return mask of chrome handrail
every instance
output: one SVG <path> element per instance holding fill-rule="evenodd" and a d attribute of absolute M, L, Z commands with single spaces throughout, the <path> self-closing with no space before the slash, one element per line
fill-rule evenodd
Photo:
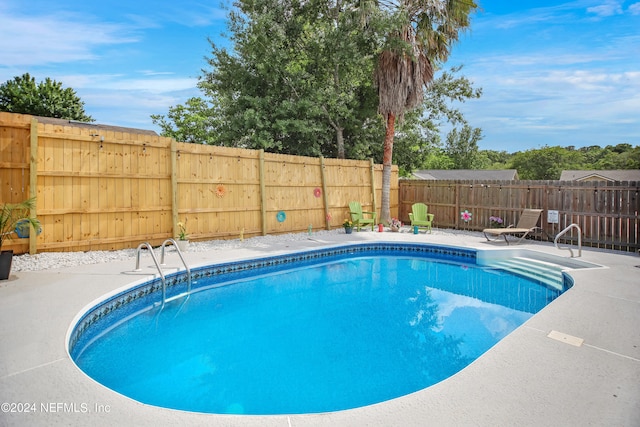
<path fill-rule="evenodd" d="M 162 284 L 162 299 L 161 310 L 164 308 L 166 300 L 166 279 L 164 274 L 156 257 L 152 247 L 149 242 L 145 242 L 140 244 L 137 248 L 136 253 L 136 267 L 134 271 L 140 271 L 140 250 L 145 246 L 149 251 L 156 266 L 161 278 Z"/>
<path fill-rule="evenodd" d="M 573 251 L 570 247 L 560 248 L 558 245 L 558 241 L 560 237 L 567 233 L 570 229 L 575 228 L 578 230 L 578 257 L 581 257 L 581 248 L 582 244 L 581 239 L 581 230 L 580 228 L 577 224 L 573 223 L 567 227 L 559 233 L 556 236 L 554 240 L 554 244 L 557 249 L 566 249 L 570 251 L 571 255 L 571 257 L 574 257 Z"/>
<path fill-rule="evenodd" d="M 188 281 L 187 298 L 189 298 L 191 291 L 191 287 L 192 281 L 191 272 L 176 241 L 171 238 L 166 240 L 162 243 L 161 250 L 161 258 L 160 265 L 165 265 L 164 258 L 165 260 L 165 248 L 167 243 L 172 243 L 176 250 L 186 270 L 187 274 Z"/>

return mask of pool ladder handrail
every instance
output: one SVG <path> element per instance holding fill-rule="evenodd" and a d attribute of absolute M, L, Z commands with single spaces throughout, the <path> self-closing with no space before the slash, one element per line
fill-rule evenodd
<path fill-rule="evenodd" d="M 582 245 L 581 236 L 581 231 L 580 227 L 576 224 L 572 223 L 559 233 L 555 236 L 554 243 L 555 247 L 560 250 L 565 249 L 569 250 L 572 258 L 574 257 L 573 250 L 568 246 L 562 248 L 558 246 L 558 242 L 559 238 L 565 234 L 570 230 L 574 228 L 578 230 L 578 257 L 581 257 L 581 249 Z"/>
<path fill-rule="evenodd" d="M 187 298 L 189 298 L 191 291 L 192 280 L 191 271 L 185 260 L 183 254 L 174 238 L 170 238 L 165 240 L 162 244 L 161 249 L 161 256 L 160 265 L 165 265 L 165 250 L 167 243 L 171 243 L 175 248 L 184 266 L 187 273 L 188 284 L 187 293 Z"/>
<path fill-rule="evenodd" d="M 166 279 L 151 245 L 147 241 L 138 245 L 136 252 L 136 267 L 134 271 L 141 271 L 140 266 L 140 252 L 143 247 L 148 249 L 150 253 L 158 271 L 160 275 L 162 283 L 162 297 L 161 310 L 164 308 L 166 300 Z"/>
<path fill-rule="evenodd" d="M 182 262 L 187 272 L 188 283 L 188 287 L 185 301 L 189 298 L 191 291 L 192 278 L 190 269 L 187 264 L 177 243 L 174 239 L 167 239 L 162 243 L 161 250 L 161 260 L 159 264 L 150 242 L 141 243 L 137 248 L 136 253 L 136 267 L 134 271 L 141 271 L 140 266 L 140 253 L 142 248 L 148 248 L 162 281 L 162 293 L 161 312 L 166 303 L 166 278 L 162 269 L 161 266 L 166 265 L 164 261 L 165 257 L 165 248 L 167 243 L 172 243 L 177 251 Z"/>

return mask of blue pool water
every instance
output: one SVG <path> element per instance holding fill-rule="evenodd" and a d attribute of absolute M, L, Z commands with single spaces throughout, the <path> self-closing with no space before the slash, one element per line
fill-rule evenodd
<path fill-rule="evenodd" d="M 76 334 L 70 352 L 77 365 L 91 377 L 115 391 L 148 404 L 189 411 L 246 414 L 291 414 L 342 410 L 384 401 L 428 387 L 460 371 L 561 293 L 528 279 L 477 265 L 471 259 L 446 256 L 439 260 L 420 254 L 373 251 L 369 253 L 311 257 L 302 268 L 295 263 L 273 267 L 267 273 L 235 274 L 229 283 L 217 276 L 199 278 L 189 299 L 180 298 L 170 302 L 161 310 L 151 302 L 157 300 L 157 291 L 128 304 L 136 308 L 122 309 L 131 293 L 97 315 Z"/>

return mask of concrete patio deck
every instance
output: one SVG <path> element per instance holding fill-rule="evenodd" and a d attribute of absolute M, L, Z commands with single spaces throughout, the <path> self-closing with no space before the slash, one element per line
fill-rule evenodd
<path fill-rule="evenodd" d="M 125 274 L 133 269 L 134 261 L 108 263 L 33 272 L 14 272 L 9 280 L 0 283 L 0 426 L 222 425 L 227 426 L 524 426 L 640 426 L 640 259 L 638 255 L 610 251 L 583 249 L 582 260 L 602 265 L 607 268 L 572 270 L 573 287 L 459 373 L 433 386 L 410 395 L 358 409 L 321 414 L 262 416 L 238 416 L 189 413 L 144 405 L 107 389 L 84 375 L 67 356 L 65 338 L 74 317 L 90 302 L 111 291 L 145 276 Z M 450 236 L 401 233 L 380 233 L 368 231 L 351 234 L 318 234 L 305 241 L 285 241 L 233 250 L 184 253 L 190 266 L 360 241 L 393 241 L 424 242 L 486 249 L 505 247 L 503 243 L 489 243 L 478 233 Z M 528 242 L 517 246 L 567 257 L 569 252 L 557 250 L 549 243 Z M 585 340 L 580 346 L 547 337 L 552 330 Z M 177 257 L 172 251 L 167 264 L 178 266 Z"/>

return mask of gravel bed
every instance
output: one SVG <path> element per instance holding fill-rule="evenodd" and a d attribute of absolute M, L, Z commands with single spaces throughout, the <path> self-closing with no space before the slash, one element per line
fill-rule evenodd
<path fill-rule="evenodd" d="M 34 255 L 26 254 L 13 256 L 12 271 L 16 272 L 23 271 L 35 271 L 74 266 L 104 263 L 114 261 L 122 261 L 131 260 L 135 262 L 135 249 L 123 249 L 125 250 L 74 252 L 44 252 Z M 307 240 L 308 233 L 287 234 L 260 236 L 246 239 L 242 241 L 238 239 L 230 240 L 215 240 L 199 242 L 190 242 L 187 252 L 200 252 L 216 250 L 229 250 L 234 249 L 268 247 L 273 244 L 282 242 Z M 448 235 L 471 234 L 467 231 L 447 229 L 443 230 L 433 229 L 432 233 L 436 235 Z M 328 231 L 324 230 L 314 232 L 314 237 L 320 237 L 328 235 L 335 235 L 345 233 L 341 228 Z"/>

